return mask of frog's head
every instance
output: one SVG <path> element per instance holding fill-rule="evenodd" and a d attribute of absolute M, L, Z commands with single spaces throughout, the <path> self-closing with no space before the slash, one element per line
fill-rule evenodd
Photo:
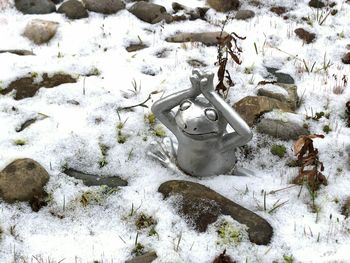
<path fill-rule="evenodd" d="M 179 128 L 182 132 L 186 136 L 196 140 L 203 140 L 222 136 L 227 126 L 227 122 L 219 111 L 215 109 L 213 105 L 206 101 L 196 98 L 198 99 L 187 99 L 181 102 L 181 103 L 175 117 L 176 123 Z"/>

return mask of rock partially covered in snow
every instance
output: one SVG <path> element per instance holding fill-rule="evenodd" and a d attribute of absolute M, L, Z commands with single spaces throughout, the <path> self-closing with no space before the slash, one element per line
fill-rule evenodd
<path fill-rule="evenodd" d="M 88 17 L 88 13 L 86 10 L 84 6 L 80 1 L 76 0 L 69 0 L 65 2 L 58 8 L 58 13 L 64 13 L 68 18 L 73 19 L 79 19 Z"/>
<path fill-rule="evenodd" d="M 344 218 L 348 218 L 350 215 L 350 196 L 345 202 L 342 208 L 342 214 L 346 217 Z"/>
<path fill-rule="evenodd" d="M 222 12 L 227 12 L 233 10 L 237 10 L 240 4 L 239 0 L 207 0 L 207 2 L 209 6 L 217 11 Z"/>
<path fill-rule="evenodd" d="M 54 3 L 52 1 L 48 0 L 15 0 L 15 7 L 20 11 L 25 14 L 46 14 L 51 13 L 56 11 L 56 7 Z"/>
<path fill-rule="evenodd" d="M 157 23 L 163 20 L 167 22 L 171 22 L 172 20 L 172 16 L 166 12 L 166 11 L 165 7 L 156 4 L 150 3 L 144 1 L 140 1 L 140 2 L 135 3 L 129 10 L 131 13 L 141 20 L 148 23 L 153 24 Z"/>
<path fill-rule="evenodd" d="M 252 126 L 260 116 L 266 112 L 269 112 L 275 109 L 279 109 L 283 111 L 289 112 L 293 111 L 288 104 L 273 98 L 271 98 L 264 96 L 248 96 L 233 104 L 235 109 L 247 123 L 250 126 Z"/>
<path fill-rule="evenodd" d="M 342 62 L 345 64 L 350 64 L 350 52 L 346 53 L 342 58 Z"/>
<path fill-rule="evenodd" d="M 270 135 L 270 136 L 284 140 L 294 140 L 298 139 L 302 135 L 307 135 L 311 132 L 305 127 L 304 122 L 303 116 L 297 114 L 284 112 L 276 110 L 275 111 L 264 114 L 261 120 L 257 125 L 257 130 L 262 133 Z"/>
<path fill-rule="evenodd" d="M 254 17 L 255 15 L 255 13 L 251 10 L 240 10 L 236 13 L 235 18 L 235 19 L 240 20 L 246 20 Z"/>
<path fill-rule="evenodd" d="M 288 84 L 294 84 L 295 82 L 293 78 L 293 77 L 286 73 L 280 72 L 280 69 L 272 67 L 266 67 L 267 72 L 279 83 Z"/>
<path fill-rule="evenodd" d="M 312 7 L 317 8 L 321 8 L 325 7 L 325 3 L 319 0 L 310 0 L 309 2 L 309 6 Z"/>
<path fill-rule="evenodd" d="M 0 174 L 0 197 L 10 204 L 16 201 L 30 201 L 36 196 L 41 196 L 44 192 L 43 188 L 49 180 L 49 175 L 45 169 L 41 165 L 35 161 L 31 159 L 17 159 L 4 168 L 4 169 Z"/>
<path fill-rule="evenodd" d="M 56 22 L 38 19 L 35 19 L 30 21 L 27 25 L 23 34 L 26 37 L 32 41 L 36 44 L 41 44 L 46 43 L 52 38 L 53 38 L 57 31 L 58 25 L 58 23 Z"/>
<path fill-rule="evenodd" d="M 172 2 L 172 7 L 175 13 L 179 12 L 177 11 L 182 11 L 187 15 L 189 16 L 189 20 L 203 19 L 203 20 L 205 19 L 205 15 L 209 8 L 202 7 L 198 7 L 194 9 L 188 7 L 176 2 Z"/>
<path fill-rule="evenodd" d="M 32 51 L 19 49 L 10 49 L 8 50 L 0 50 L 0 54 L 3 53 L 10 53 L 21 56 L 35 55 Z"/>
<path fill-rule="evenodd" d="M 224 37 L 228 35 L 228 33 L 224 32 L 204 32 L 202 33 L 179 33 L 173 36 L 166 38 L 167 43 L 168 42 L 178 43 L 189 42 L 200 42 L 204 44 L 209 46 L 218 44 L 218 38 L 220 37 Z"/>
<path fill-rule="evenodd" d="M 208 225 L 215 222 L 221 214 L 230 216 L 235 220 L 242 224 L 244 224 L 249 228 L 248 232 L 250 241 L 260 245 L 265 245 L 270 242 L 273 232 L 272 228 L 268 222 L 256 214 L 235 203 L 214 191 L 200 184 L 187 181 L 174 180 L 163 183 L 159 188 L 158 191 L 166 197 L 173 195 L 180 196 L 179 212 L 193 223 L 198 231 L 202 232 L 206 231 Z"/>
<path fill-rule="evenodd" d="M 276 99 L 282 102 L 289 104 L 292 110 L 296 110 L 299 100 L 297 92 L 297 88 L 296 85 L 288 84 L 283 84 L 277 83 L 275 84 L 269 84 L 262 86 L 264 87 L 259 88 L 258 93 L 259 96 L 265 96 Z"/>
<path fill-rule="evenodd" d="M 130 260 L 126 261 L 126 263 L 150 263 L 157 259 L 157 254 L 153 251 L 140 256 L 138 256 Z"/>
<path fill-rule="evenodd" d="M 5 95 L 13 91 L 16 91 L 14 99 L 19 100 L 26 98 L 32 97 L 36 94 L 39 89 L 43 87 L 48 88 L 52 88 L 60 85 L 66 83 L 75 83 L 76 79 L 71 76 L 67 74 L 60 73 L 49 76 L 46 72 L 42 76 L 42 81 L 38 82 L 33 76 L 23 77 L 11 82 L 7 88 L 0 90 L 0 94 Z"/>
<path fill-rule="evenodd" d="M 67 169 L 63 172 L 71 177 L 75 178 L 82 181 L 85 185 L 90 186 L 98 186 L 105 185 L 112 188 L 116 188 L 121 186 L 125 186 L 129 183 L 126 181 L 122 179 L 118 176 L 109 177 L 105 176 L 101 176 L 93 175 L 85 173 L 72 169 Z"/>
<path fill-rule="evenodd" d="M 86 7 L 89 11 L 91 11 L 104 14 L 112 14 L 116 13 L 121 10 L 125 8 L 125 3 L 120 0 L 83 0 L 84 3 Z"/>

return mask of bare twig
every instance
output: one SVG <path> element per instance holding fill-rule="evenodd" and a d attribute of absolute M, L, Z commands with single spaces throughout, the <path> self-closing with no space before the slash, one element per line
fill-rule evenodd
<path fill-rule="evenodd" d="M 142 102 L 135 105 L 124 107 L 120 107 L 116 110 L 118 111 L 127 110 L 129 110 L 136 107 L 142 107 L 147 108 L 149 107 L 145 104 L 151 99 L 152 95 L 159 93 L 157 92 L 159 91 L 155 91 L 151 92 L 147 98 L 147 99 Z"/>

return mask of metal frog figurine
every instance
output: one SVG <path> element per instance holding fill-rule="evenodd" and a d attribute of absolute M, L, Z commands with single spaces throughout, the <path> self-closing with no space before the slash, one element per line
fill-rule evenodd
<path fill-rule="evenodd" d="M 160 145 L 160 150 L 155 149 L 158 147 L 152 147 L 149 154 L 159 160 L 165 165 L 175 169 L 177 167 L 186 174 L 197 177 L 204 177 L 223 174 L 249 174 L 250 171 L 242 168 L 237 171 L 234 169 L 236 161 L 235 152 L 235 148 L 246 144 L 252 137 L 252 133 L 248 125 L 230 105 L 228 105 L 214 89 L 213 80 L 214 74 L 207 74 L 197 71 L 193 71 L 193 75 L 189 78 L 193 87 L 170 95 L 155 102 L 152 107 L 152 111 L 155 115 L 176 137 L 179 145 L 176 148 L 170 138 L 170 142 L 171 152 L 167 151 L 164 143 Z M 235 130 L 231 133 L 226 132 L 227 123 Z M 176 115 L 171 109 L 179 105 Z M 197 97 L 202 94 L 204 98 Z"/>

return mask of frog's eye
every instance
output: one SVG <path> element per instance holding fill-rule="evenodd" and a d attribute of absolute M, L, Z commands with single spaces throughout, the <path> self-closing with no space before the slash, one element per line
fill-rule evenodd
<path fill-rule="evenodd" d="M 218 120 L 218 116 L 217 112 L 213 109 L 205 109 L 205 114 L 208 119 L 212 121 L 216 121 Z"/>
<path fill-rule="evenodd" d="M 191 105 L 192 103 L 189 101 L 187 100 L 185 101 L 180 104 L 180 109 L 179 107 L 180 111 L 184 111 L 188 109 Z"/>

